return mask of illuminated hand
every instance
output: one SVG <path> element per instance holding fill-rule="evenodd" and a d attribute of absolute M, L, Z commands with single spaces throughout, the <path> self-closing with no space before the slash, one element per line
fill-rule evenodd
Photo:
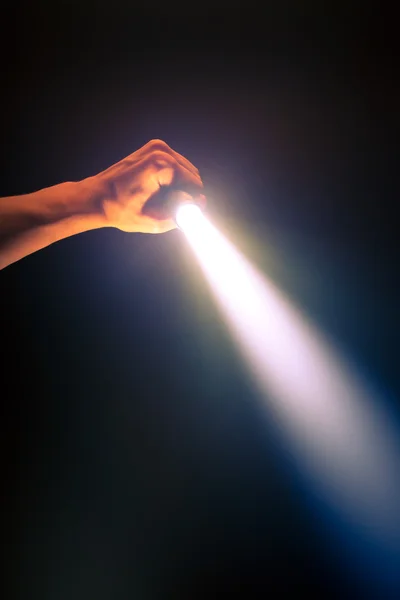
<path fill-rule="evenodd" d="M 174 228 L 175 223 L 168 210 L 167 194 L 180 189 L 179 202 L 191 201 L 193 194 L 202 203 L 205 197 L 201 195 L 202 182 L 197 169 L 186 159 L 160 140 L 153 140 L 131 155 L 101 173 L 78 182 L 67 182 L 29 194 L 0 199 L 0 269 L 38 250 L 67 237 L 90 230 L 105 227 L 116 227 L 124 231 L 150 233 L 162 233 Z"/>
<path fill-rule="evenodd" d="M 103 210 L 108 226 L 116 227 L 124 231 L 150 233 L 163 233 L 176 227 L 175 222 L 168 213 L 165 203 L 165 191 L 178 189 L 199 195 L 202 190 L 202 183 L 198 170 L 185 158 L 173 150 L 164 142 L 160 140 L 152 140 L 140 149 L 95 177 L 104 197 L 103 204 Z M 184 194 L 181 198 L 188 200 L 191 196 Z"/>

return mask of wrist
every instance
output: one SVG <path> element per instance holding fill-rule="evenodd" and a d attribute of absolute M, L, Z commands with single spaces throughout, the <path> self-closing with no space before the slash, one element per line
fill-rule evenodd
<path fill-rule="evenodd" d="M 106 195 L 104 187 L 98 179 L 97 177 L 93 176 L 71 184 L 65 184 L 71 186 L 70 195 L 75 200 L 74 205 L 74 212 L 79 215 L 91 215 L 94 217 L 99 218 L 104 217 L 104 203 Z"/>
<path fill-rule="evenodd" d="M 82 232 L 88 230 L 108 226 L 103 209 L 104 195 L 96 177 L 90 177 L 83 180 L 74 182 L 67 182 L 38 191 L 38 201 L 29 205 L 34 206 L 39 215 L 38 220 L 38 225 L 58 225 L 66 231 L 70 228 L 77 232 Z"/>
<path fill-rule="evenodd" d="M 104 205 L 106 194 L 101 183 L 96 176 L 89 177 L 77 182 L 69 182 L 62 184 L 62 191 L 59 198 L 66 198 L 66 214 L 63 216 L 73 223 L 79 223 L 83 230 L 87 230 L 109 226 L 104 211 Z"/>

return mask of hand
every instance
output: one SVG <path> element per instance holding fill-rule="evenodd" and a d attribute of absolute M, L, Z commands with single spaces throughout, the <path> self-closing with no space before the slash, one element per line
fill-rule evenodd
<path fill-rule="evenodd" d="M 107 224 L 129 232 L 158 233 L 166 232 L 176 227 L 175 221 L 166 210 L 164 191 L 183 190 L 182 201 L 188 201 L 196 194 L 204 202 L 205 198 L 201 194 L 203 185 L 198 170 L 185 158 L 173 150 L 164 142 L 160 140 L 152 140 L 134 153 L 94 177 L 95 183 L 99 184 L 104 199 L 102 205 Z"/>
<path fill-rule="evenodd" d="M 124 231 L 150 233 L 162 233 L 176 227 L 166 195 L 174 192 L 174 202 L 177 202 L 176 192 L 180 189 L 178 202 L 191 201 L 195 195 L 197 201 L 204 204 L 206 199 L 202 195 L 202 181 L 196 168 L 187 160 L 161 141 L 153 140 L 128 157 L 97 175 L 77 182 L 66 182 L 28 194 L 0 199 L 0 269 L 40 249 L 73 235 L 104 227 L 116 227 Z"/>

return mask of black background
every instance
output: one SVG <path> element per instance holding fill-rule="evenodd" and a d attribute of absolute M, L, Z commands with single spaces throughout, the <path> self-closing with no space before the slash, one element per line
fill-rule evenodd
<path fill-rule="evenodd" d="M 235 591 L 243 598 L 292 595 L 305 591 L 323 597 L 345 597 L 357 588 L 331 546 L 322 522 L 312 513 L 287 467 L 287 457 L 260 416 L 259 403 L 192 254 L 179 231 L 156 237 L 102 229 L 60 242 L 4 270 L 1 275 L 2 472 L 7 574 L 14 598 L 218 598 Z M 155 137 L 163 139 L 199 167 L 209 199 L 209 213 L 230 238 L 355 359 L 361 368 L 394 399 L 400 390 L 397 237 L 399 96 L 396 78 L 395 35 L 388 16 L 373 8 L 311 3 L 257 9 L 249 3 L 220 6 L 215 3 L 129 5 L 63 2 L 23 4 L 2 13 L 1 129 L 2 139 L 1 195 L 12 195 L 95 174 Z"/>

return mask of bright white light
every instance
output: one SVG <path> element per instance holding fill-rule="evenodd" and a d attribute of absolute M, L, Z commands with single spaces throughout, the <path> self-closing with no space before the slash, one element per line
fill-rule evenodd
<path fill-rule="evenodd" d="M 195 204 L 188 204 L 184 204 L 178 207 L 176 215 L 176 220 L 178 227 L 184 230 L 189 231 L 193 231 L 196 227 L 196 223 L 201 223 L 202 214 L 201 209 Z"/>
<path fill-rule="evenodd" d="M 179 225 L 188 239 L 215 294 L 216 299 L 262 394 L 268 401 L 266 405 L 269 417 L 275 422 L 291 452 L 325 501 L 372 546 L 378 542 L 383 546 L 400 549 L 400 490 L 399 443 L 391 423 L 381 404 L 347 364 L 341 360 L 323 337 L 271 282 L 262 277 L 231 244 L 218 232 L 197 207 L 187 205 L 179 210 Z"/>

